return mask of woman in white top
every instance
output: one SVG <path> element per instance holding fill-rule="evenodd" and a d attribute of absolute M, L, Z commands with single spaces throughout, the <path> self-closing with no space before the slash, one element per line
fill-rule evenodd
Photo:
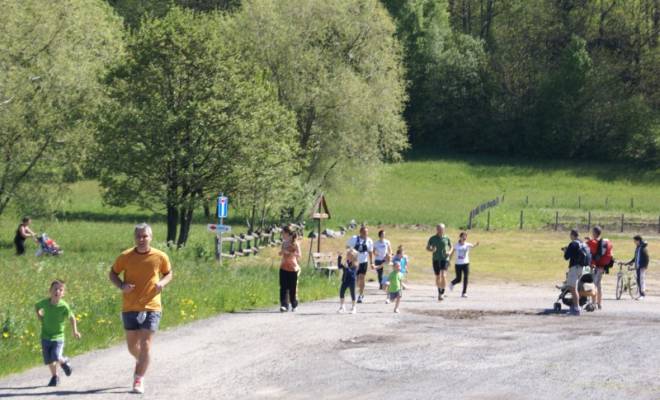
<path fill-rule="evenodd" d="M 390 261 L 392 251 L 390 241 L 385 238 L 385 231 L 381 229 L 378 233 L 379 238 L 374 244 L 374 249 L 375 261 L 374 263 L 378 276 L 379 287 L 382 291 L 383 287 L 383 283 L 384 267 L 386 263 Z"/>
<path fill-rule="evenodd" d="M 467 232 L 460 232 L 458 243 L 454 247 L 454 253 L 456 256 L 455 266 L 456 278 L 449 283 L 450 290 L 453 290 L 453 286 L 459 283 L 463 280 L 463 286 L 462 297 L 467 297 L 466 291 L 467 291 L 469 268 L 469 253 L 470 249 L 479 245 L 479 242 L 472 244 L 467 242 Z M 463 274 L 464 278 L 462 279 Z"/>

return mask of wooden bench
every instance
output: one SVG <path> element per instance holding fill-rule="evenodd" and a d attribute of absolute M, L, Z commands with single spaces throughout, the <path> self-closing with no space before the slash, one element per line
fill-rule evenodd
<path fill-rule="evenodd" d="M 333 272 L 338 270 L 337 259 L 337 255 L 334 253 L 323 253 L 313 252 L 312 257 L 313 265 L 315 269 L 322 272 L 327 273 L 329 279 Z"/>

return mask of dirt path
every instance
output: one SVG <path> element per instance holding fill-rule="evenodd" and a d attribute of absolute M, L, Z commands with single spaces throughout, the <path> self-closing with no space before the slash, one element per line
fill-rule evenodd
<path fill-rule="evenodd" d="M 660 355 L 657 351 L 660 297 L 649 296 L 643 301 L 613 300 L 611 286 L 606 286 L 604 310 L 579 317 L 547 314 L 557 294 L 551 286 L 473 285 L 469 298 L 463 299 L 455 292 L 441 304 L 434 300 L 434 287 L 415 285 L 406 291 L 399 315 L 393 314 L 391 305 L 383 304 L 384 296 L 372 289 L 356 315 L 338 315 L 335 299 L 302 305 L 297 313 L 280 314 L 275 308 L 220 316 L 158 334 L 151 368 L 147 377 L 145 398 L 166 399 L 421 399 L 455 398 L 460 399 L 660 399 Z M 131 359 L 123 345 L 77 357 L 73 361 L 75 373 L 56 388 L 42 387 L 48 380 L 46 367 L 41 367 L 0 380 L 0 397 L 120 399 L 137 397 L 128 393 L 132 372 Z"/>

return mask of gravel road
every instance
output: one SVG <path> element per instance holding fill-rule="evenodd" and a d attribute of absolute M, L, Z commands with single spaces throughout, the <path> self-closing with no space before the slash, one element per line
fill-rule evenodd
<path fill-rule="evenodd" d="M 394 314 L 392 305 L 384 305 L 384 296 L 369 286 L 366 302 L 355 315 L 336 313 L 337 303 L 335 299 L 301 305 L 296 313 L 280 314 L 275 308 L 223 315 L 158 334 L 150 370 L 145 381 L 146 391 L 144 398 L 163 399 L 408 399 L 617 399 L 632 398 L 636 400 L 660 398 L 660 353 L 657 349 L 660 314 L 660 297 L 651 296 L 642 301 L 612 299 L 612 286 L 605 287 L 604 310 L 576 317 L 548 313 L 558 292 L 550 286 L 530 286 L 491 283 L 471 286 L 470 298 L 462 299 L 456 291 L 441 303 L 434 299 L 435 288 L 416 284 L 404 293 L 400 314 Z M 33 398 L 109 399 L 140 398 L 130 393 L 132 360 L 122 345 L 73 358 L 74 374 L 56 388 L 47 388 L 48 374 L 45 366 L 0 379 L 0 397 Z"/>

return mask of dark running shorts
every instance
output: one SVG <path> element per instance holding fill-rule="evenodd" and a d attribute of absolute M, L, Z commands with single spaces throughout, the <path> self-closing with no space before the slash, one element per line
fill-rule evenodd
<path fill-rule="evenodd" d="M 142 329 L 147 330 L 154 332 L 158 331 L 160 320 L 162 315 L 161 312 L 155 311 L 143 311 L 146 315 L 145 314 L 143 321 L 140 317 L 141 312 L 122 312 L 122 319 L 125 330 L 129 331 Z"/>
<path fill-rule="evenodd" d="M 448 270 L 449 264 L 448 260 L 433 260 L 433 268 L 435 275 L 440 275 L 441 271 L 444 271 Z"/>
<path fill-rule="evenodd" d="M 41 339 L 42 350 L 43 360 L 45 365 L 55 362 L 59 361 L 62 357 L 64 342 L 61 340 L 54 340 Z"/>
<path fill-rule="evenodd" d="M 363 262 L 365 263 L 360 263 L 358 267 L 357 275 L 366 275 L 367 272 L 368 262 Z"/>
<path fill-rule="evenodd" d="M 381 267 L 382 269 L 384 262 L 385 264 L 385 260 L 384 259 L 382 260 L 376 260 L 374 261 L 374 265 L 377 267 Z"/>

